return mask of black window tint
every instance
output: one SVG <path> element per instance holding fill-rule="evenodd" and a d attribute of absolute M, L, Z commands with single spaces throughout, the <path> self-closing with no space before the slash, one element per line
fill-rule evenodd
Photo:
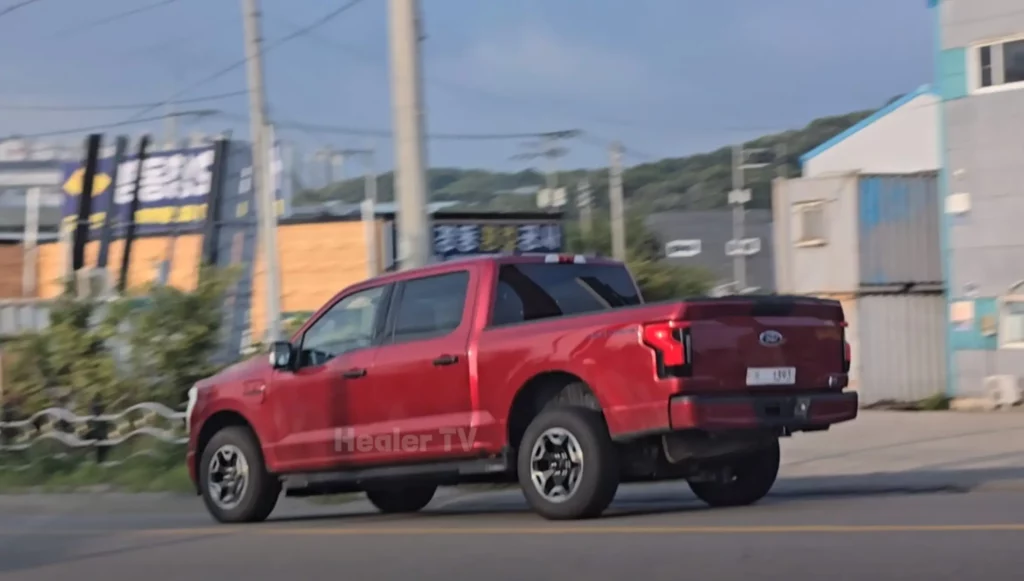
<path fill-rule="evenodd" d="M 1003 44 L 1003 53 L 1004 83 L 1024 82 L 1024 40 L 1009 42 Z"/>
<path fill-rule="evenodd" d="M 491 323 L 496 325 L 590 312 L 640 304 L 642 300 L 626 267 L 611 265 L 545 264 L 522 264 L 501 266 Z"/>
<path fill-rule="evenodd" d="M 377 287 L 355 293 L 343 298 L 322 315 L 303 335 L 298 364 L 303 367 L 308 366 L 321 365 L 341 354 L 358 349 L 371 346 L 375 335 L 377 316 L 385 287 Z"/>
<path fill-rule="evenodd" d="M 446 334 L 456 329 L 461 322 L 468 288 L 468 273 L 464 271 L 412 280 L 405 282 L 396 315 L 394 336 L 395 340 L 422 339 Z"/>

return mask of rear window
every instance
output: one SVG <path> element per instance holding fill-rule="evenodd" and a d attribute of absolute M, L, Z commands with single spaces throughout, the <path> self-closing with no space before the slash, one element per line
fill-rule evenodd
<path fill-rule="evenodd" d="M 641 304 L 642 299 L 630 274 L 624 266 L 613 265 L 561 264 L 517 264 L 501 266 L 499 273 L 499 279 L 492 316 L 492 325 L 502 325 L 568 315 L 585 313 Z"/>

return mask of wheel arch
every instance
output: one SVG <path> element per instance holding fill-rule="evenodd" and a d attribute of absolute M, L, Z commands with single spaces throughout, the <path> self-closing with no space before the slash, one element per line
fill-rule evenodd
<path fill-rule="evenodd" d="M 540 373 L 532 377 L 519 388 L 513 398 L 506 424 L 507 430 L 507 442 L 512 449 L 518 449 L 528 425 L 544 408 L 556 402 L 563 405 L 580 406 L 602 412 L 602 406 L 592 387 L 578 375 L 564 370 L 552 370 Z"/>
<path fill-rule="evenodd" d="M 202 424 L 198 433 L 193 461 L 196 475 L 200 474 L 200 467 L 203 455 L 208 444 L 215 434 L 229 427 L 239 427 L 249 430 L 256 439 L 262 452 L 262 443 L 252 423 L 240 411 L 233 409 L 223 409 L 209 416 Z"/>

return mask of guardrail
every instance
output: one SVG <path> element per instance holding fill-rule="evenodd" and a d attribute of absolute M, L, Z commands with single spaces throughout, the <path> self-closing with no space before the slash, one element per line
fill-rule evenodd
<path fill-rule="evenodd" d="M 71 410 L 55 407 L 42 410 L 24 419 L 12 420 L 7 417 L 0 418 L 0 463 L 5 464 L 5 469 L 23 470 L 44 459 L 63 458 L 74 454 L 83 455 L 94 452 L 96 465 L 107 467 L 115 467 L 141 456 L 156 456 L 156 448 L 171 446 L 177 447 L 187 443 L 188 436 L 185 429 L 185 414 L 158 403 L 148 402 L 134 405 L 116 414 L 78 415 Z M 109 453 L 121 447 L 131 447 L 131 452 L 116 460 L 108 459 Z"/>

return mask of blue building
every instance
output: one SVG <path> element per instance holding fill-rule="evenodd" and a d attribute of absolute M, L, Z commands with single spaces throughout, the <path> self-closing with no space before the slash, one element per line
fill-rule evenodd
<path fill-rule="evenodd" d="M 935 28 L 936 86 L 942 98 L 940 131 L 943 201 L 942 237 L 944 273 L 949 289 L 948 351 L 948 393 L 958 396 L 990 395 L 1002 386 L 1019 392 L 1019 378 L 1024 376 L 1024 4 L 1019 0 L 927 0 Z"/>

